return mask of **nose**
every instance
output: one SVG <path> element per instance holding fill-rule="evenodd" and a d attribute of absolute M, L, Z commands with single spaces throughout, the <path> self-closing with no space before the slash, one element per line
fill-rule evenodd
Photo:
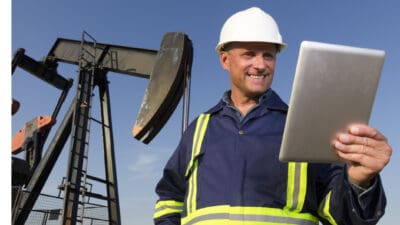
<path fill-rule="evenodd" d="M 264 57 L 262 56 L 264 55 L 258 55 L 253 58 L 253 67 L 259 71 L 262 71 L 266 69 L 267 64 Z"/>

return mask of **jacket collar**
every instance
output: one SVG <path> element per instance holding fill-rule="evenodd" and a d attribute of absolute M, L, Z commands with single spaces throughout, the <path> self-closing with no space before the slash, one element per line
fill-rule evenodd
<path fill-rule="evenodd" d="M 284 102 L 282 100 L 274 90 L 270 89 L 269 89 L 261 96 L 258 104 L 265 107 L 265 110 L 278 111 L 288 112 L 288 105 Z M 224 93 L 224 95 L 217 105 L 208 110 L 207 113 L 214 114 L 220 111 L 225 107 L 228 107 L 228 100 L 230 101 L 229 97 L 230 95 L 230 90 Z"/>

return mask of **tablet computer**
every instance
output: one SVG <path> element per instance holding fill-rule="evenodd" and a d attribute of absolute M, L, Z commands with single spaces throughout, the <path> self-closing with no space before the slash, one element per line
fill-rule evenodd
<path fill-rule="evenodd" d="M 289 104 L 289 108 L 280 151 L 279 159 L 284 162 L 292 161 L 301 162 L 334 162 L 340 161 L 330 144 L 338 132 L 343 131 L 352 123 L 368 123 L 381 73 L 385 56 L 385 52 L 381 50 L 369 49 L 340 45 L 307 41 L 303 41 L 300 46 L 298 60 Z"/>

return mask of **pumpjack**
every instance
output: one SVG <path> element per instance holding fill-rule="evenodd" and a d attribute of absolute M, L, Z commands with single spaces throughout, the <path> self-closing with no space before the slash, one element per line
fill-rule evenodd
<path fill-rule="evenodd" d="M 166 33 L 163 38 L 159 50 L 147 49 L 102 43 L 98 43 L 91 35 L 84 31 L 80 40 L 58 38 L 43 61 L 38 61 L 26 55 L 24 49 L 18 49 L 14 55 L 12 62 L 12 74 L 19 67 L 61 91 L 61 94 L 52 115 L 44 115 L 35 117 L 13 136 L 12 145 L 12 154 L 15 155 L 25 151 L 25 159 L 12 156 L 12 221 L 13 225 L 27 224 L 27 219 L 68 139 L 70 137 L 69 157 L 66 176 L 59 188 L 63 193 L 63 205 L 56 212 L 57 216 L 61 216 L 60 224 L 84 224 L 86 218 L 84 213 L 86 198 L 90 197 L 105 200 L 108 218 L 102 221 L 106 224 L 120 225 L 121 221 L 111 115 L 110 99 L 107 74 L 110 71 L 150 79 L 132 132 L 133 136 L 147 145 L 156 136 L 168 120 L 183 96 L 182 131 L 186 128 L 189 109 L 191 68 L 193 55 L 192 43 L 186 34 L 177 32 Z M 91 117 L 94 87 L 98 87 L 101 116 L 101 120 L 95 120 L 101 124 L 103 142 L 105 178 L 101 178 L 89 175 L 87 169 Z M 76 93 L 45 152 L 43 148 L 51 129 L 55 126 L 58 115 L 69 91 L 73 85 L 73 79 L 66 79 L 56 71 L 59 63 L 66 63 L 79 66 Z M 107 195 L 92 192 L 87 186 L 90 179 L 105 184 Z M 19 102 L 13 98 L 12 115 L 19 109 Z"/>

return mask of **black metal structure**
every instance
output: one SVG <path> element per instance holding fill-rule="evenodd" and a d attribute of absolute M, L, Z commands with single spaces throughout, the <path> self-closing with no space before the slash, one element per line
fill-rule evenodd
<path fill-rule="evenodd" d="M 137 117 L 132 133 L 135 138 L 148 144 L 157 134 L 169 118 L 177 105 L 186 88 L 189 89 L 189 83 L 193 52 L 192 45 L 186 36 L 178 33 L 167 33 L 164 37 L 161 43 L 160 50 L 157 55 L 155 63 L 153 67 L 151 77 L 142 102 L 142 106 Z M 188 105 L 188 101 L 184 101 L 184 107 Z M 185 111 L 183 114 L 183 121 L 185 118 Z M 188 100 L 189 95 L 187 95 L 185 100 Z"/>
<path fill-rule="evenodd" d="M 85 32 L 82 37 L 81 48 L 79 62 L 79 67 L 78 86 L 76 95 L 75 110 L 72 125 L 71 144 L 67 170 L 67 177 L 64 185 L 64 203 L 62 216 L 63 220 L 62 224 L 76 224 L 76 222 L 84 222 L 78 218 L 78 205 L 83 202 L 86 195 L 86 171 L 88 156 L 89 138 L 91 111 L 93 91 L 95 84 L 95 75 L 106 73 L 101 71 L 97 72 L 100 68 L 100 66 L 105 54 L 101 52 L 102 57 L 96 58 L 98 50 L 96 46 L 96 41 Z M 112 167 L 112 175 L 106 174 L 106 182 L 111 188 L 111 194 L 113 198 L 108 197 L 109 215 L 109 220 L 110 224 L 121 224 L 120 219 L 118 191 L 117 186 L 114 154 L 110 155 L 105 154 L 106 158 L 106 162 L 112 162 L 105 165 Z M 102 126 L 103 128 L 103 139 L 112 143 L 113 138 L 110 124 L 105 124 L 103 120 Z M 103 88 L 108 90 L 108 85 L 104 79 L 96 79 Z M 92 45 L 86 48 L 86 36 L 92 39 Z M 114 151 L 113 146 L 105 146 L 104 151 Z M 108 104 L 101 104 L 101 106 L 108 107 Z"/>
<path fill-rule="evenodd" d="M 25 55 L 23 50 L 18 50 L 13 59 L 12 66 L 12 72 L 18 66 L 59 89 L 63 91 L 52 117 L 56 117 L 68 91 L 72 84 L 72 80 L 67 80 L 57 73 L 57 62 L 64 62 L 79 65 L 76 95 L 43 157 L 36 161 L 35 169 L 25 184 L 25 188 L 19 187 L 13 196 L 13 211 L 12 220 L 14 225 L 24 224 L 68 139 L 71 140 L 67 170 L 67 175 L 60 187 L 65 195 L 61 212 L 62 218 L 62 224 L 72 224 L 83 223 L 85 198 L 91 197 L 107 201 L 108 211 L 108 223 L 115 225 L 121 224 L 114 145 L 112 126 L 110 100 L 107 75 L 109 71 L 142 77 L 150 78 L 149 86 L 160 86 L 146 92 L 145 99 L 151 99 L 157 95 L 157 99 L 146 104 L 146 108 L 151 110 L 138 116 L 147 119 L 137 118 L 143 126 L 142 132 L 147 133 L 145 143 L 149 142 L 159 131 L 175 109 L 185 89 L 190 81 L 190 71 L 192 60 L 192 45 L 187 36 L 181 33 L 169 33 L 165 35 L 159 51 L 98 43 L 89 33 L 83 32 L 81 41 L 65 39 L 57 39 L 44 62 L 38 62 Z M 104 155 L 105 179 L 92 176 L 87 173 L 87 168 L 93 91 L 98 86 L 101 116 L 101 121 L 96 121 L 101 124 Z M 87 187 L 87 179 L 106 184 L 107 196 L 92 192 Z M 41 151 L 49 131 L 39 138 L 40 144 L 35 146 Z M 188 113 L 188 95 L 184 107 L 184 112 Z"/>

